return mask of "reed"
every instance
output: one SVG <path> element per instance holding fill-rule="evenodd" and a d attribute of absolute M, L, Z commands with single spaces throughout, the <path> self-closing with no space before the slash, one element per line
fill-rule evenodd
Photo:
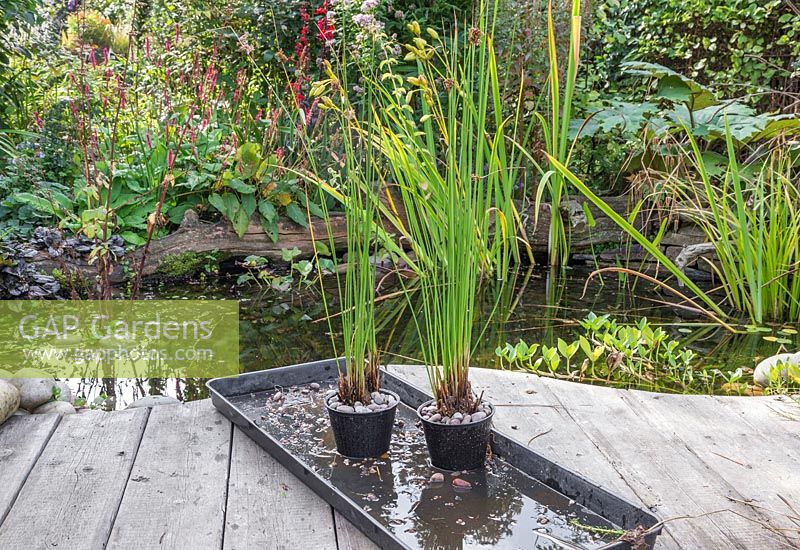
<path fill-rule="evenodd" d="M 410 246 L 415 258 L 417 307 L 412 307 L 429 378 L 441 411 L 473 412 L 479 403 L 470 386 L 468 375 L 476 329 L 476 296 L 482 275 L 505 279 L 512 259 L 518 252 L 517 233 L 519 218 L 511 198 L 516 175 L 514 151 L 508 146 L 504 132 L 507 125 L 516 123 L 519 112 L 505 119 L 491 34 L 498 6 L 481 3 L 480 16 L 463 36 L 457 27 L 449 38 L 448 45 L 431 29 L 424 38 L 418 24 L 408 26 L 415 36 L 405 59 L 417 62 L 418 74 L 405 79 L 388 70 L 376 83 L 375 142 L 388 169 L 387 181 L 397 188 L 403 212 L 390 206 L 386 215 L 393 227 Z"/>
<path fill-rule="evenodd" d="M 548 77 L 549 99 L 549 118 L 537 112 L 536 116 L 541 126 L 545 150 L 549 159 L 553 159 L 563 166 L 569 166 L 575 140 L 568 139 L 580 57 L 581 19 L 581 0 L 572 0 L 570 16 L 570 40 L 562 93 L 561 71 L 559 65 L 553 16 L 553 1 L 548 2 L 548 50 L 549 70 Z M 534 163 L 542 175 L 535 198 L 535 210 L 538 223 L 538 213 L 546 190 L 549 198 L 551 212 L 548 239 L 549 261 L 551 266 L 561 266 L 567 263 L 570 251 L 569 233 L 561 216 L 560 206 L 567 193 L 567 181 L 551 160 L 547 172 L 538 163 Z"/>
<path fill-rule="evenodd" d="M 714 177 L 694 137 L 688 132 L 689 150 L 685 152 L 692 160 L 696 178 L 667 178 L 668 188 L 678 197 L 681 211 L 702 228 L 708 241 L 714 244 L 716 261 L 709 262 L 725 295 L 724 302 L 734 310 L 747 315 L 754 324 L 761 324 L 767 321 L 800 322 L 800 187 L 791 151 L 785 144 L 777 143 L 766 157 L 756 164 L 742 165 L 737 158 L 733 138 L 726 121 L 727 166 L 721 175 Z"/>

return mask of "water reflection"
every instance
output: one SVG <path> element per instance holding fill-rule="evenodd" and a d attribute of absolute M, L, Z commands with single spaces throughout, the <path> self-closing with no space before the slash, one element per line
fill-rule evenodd
<path fill-rule="evenodd" d="M 620 322 L 634 322 L 645 316 L 701 356 L 700 366 L 709 369 L 733 370 L 742 366 L 746 375 L 759 359 L 781 351 L 781 344 L 764 340 L 764 333 L 732 334 L 685 310 L 662 305 L 668 298 L 650 289 L 642 283 L 614 276 L 591 280 L 583 293 L 588 270 L 569 270 L 565 275 L 547 270 L 527 270 L 511 274 L 506 285 L 486 280 L 481 288 L 476 315 L 485 320 L 493 310 L 495 314 L 491 323 L 475 323 L 481 332 L 475 347 L 473 365 L 480 367 L 499 367 L 499 360 L 494 353 L 495 347 L 520 340 L 554 345 L 558 338 L 574 339 L 578 321 L 591 311 L 599 314 L 608 313 Z M 253 371 L 315 360 L 333 355 L 330 332 L 339 338 L 340 327 L 336 317 L 327 322 L 319 288 L 315 286 L 287 293 L 237 287 L 229 278 L 221 277 L 198 284 L 161 285 L 147 289 L 146 297 L 165 299 L 241 299 L 240 338 L 240 363 L 242 371 Z M 207 397 L 203 379 L 166 380 L 140 379 L 72 382 L 71 386 L 90 401 L 102 393 L 116 398 L 116 408 L 124 407 L 134 399 L 152 393 L 161 393 L 187 400 Z M 386 361 L 407 363 L 421 360 L 417 333 L 406 298 L 397 297 L 380 301 L 377 308 L 377 321 Z M 336 295 L 327 292 L 330 311 L 337 311 Z M 797 345 L 797 335 L 784 337 L 791 340 L 790 349 Z M 713 383 L 719 388 L 725 381 L 720 378 Z M 388 295 L 393 290 L 383 288 Z"/>

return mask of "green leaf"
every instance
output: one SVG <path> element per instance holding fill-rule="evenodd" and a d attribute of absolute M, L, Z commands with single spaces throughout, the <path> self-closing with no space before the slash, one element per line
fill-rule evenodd
<path fill-rule="evenodd" d="M 222 197 L 219 194 L 213 193 L 208 197 L 208 202 L 217 210 L 224 215 L 226 214 L 227 210 L 226 204 Z"/>
<path fill-rule="evenodd" d="M 299 225 L 303 227 L 307 227 L 308 225 L 306 214 L 297 204 L 295 201 L 286 206 L 286 215 L 293 221 Z"/>
<path fill-rule="evenodd" d="M 317 255 L 324 256 L 331 256 L 330 248 L 328 246 L 324 241 L 320 240 L 315 240 L 315 246 Z"/>
<path fill-rule="evenodd" d="M 310 274 L 313 268 L 313 264 L 307 260 L 302 260 L 293 265 L 293 269 L 299 272 L 301 276 L 306 277 Z"/>
<path fill-rule="evenodd" d="M 326 217 L 324 212 L 320 206 L 312 200 L 305 198 L 305 203 L 307 204 L 308 210 L 311 215 L 321 219 L 325 219 Z"/>
<path fill-rule="evenodd" d="M 239 237 L 242 238 L 246 232 L 249 226 L 250 216 L 246 212 L 244 208 L 239 208 L 234 217 L 232 221 L 234 229 Z"/>
<path fill-rule="evenodd" d="M 675 102 L 682 103 L 689 103 L 692 98 L 692 92 L 689 86 L 681 80 L 680 76 L 672 75 L 664 77 L 658 81 L 656 92 L 656 96 L 662 98 Z"/>
<path fill-rule="evenodd" d="M 256 186 L 248 184 L 238 178 L 233 178 L 226 183 L 230 188 L 243 194 L 253 194 L 256 190 Z"/>
<path fill-rule="evenodd" d="M 255 175 L 261 162 L 261 149 L 259 145 L 255 143 L 246 143 L 239 147 L 236 154 L 236 174 L 243 179 L 249 179 Z"/>
<path fill-rule="evenodd" d="M 224 204 L 224 211 L 225 215 L 229 220 L 233 221 L 238 212 L 240 208 L 240 203 L 238 198 L 234 194 L 230 193 L 225 193 L 222 197 Z"/>
<path fill-rule="evenodd" d="M 262 212 L 260 219 L 262 228 L 265 233 L 271 240 L 274 244 L 278 241 L 279 231 L 277 220 L 277 215 L 273 218 L 270 219 L 265 217 Z"/>
<path fill-rule="evenodd" d="M 622 63 L 622 67 L 630 74 L 641 75 L 658 80 L 657 95 L 672 101 L 686 104 L 690 110 L 696 111 L 712 105 L 718 104 L 718 100 L 712 91 L 693 80 L 677 72 L 662 65 L 638 61 Z"/>
<path fill-rule="evenodd" d="M 256 209 L 256 198 L 252 195 L 243 195 L 241 201 L 242 207 L 247 214 L 248 218 L 252 216 Z"/>
<path fill-rule="evenodd" d="M 258 209 L 263 218 L 269 221 L 277 221 L 278 217 L 278 213 L 274 205 L 269 200 L 263 199 L 258 203 Z"/>
<path fill-rule="evenodd" d="M 133 245 L 140 246 L 146 244 L 146 239 L 135 233 L 131 231 L 124 231 L 119 234 L 125 241 Z"/>
<path fill-rule="evenodd" d="M 282 259 L 286 262 L 292 262 L 295 258 L 301 254 L 301 250 L 294 246 L 291 250 L 286 248 L 282 249 Z"/>
<path fill-rule="evenodd" d="M 582 203 L 582 208 L 587 221 L 587 225 L 591 228 L 594 228 L 596 225 L 596 221 L 587 202 Z"/>

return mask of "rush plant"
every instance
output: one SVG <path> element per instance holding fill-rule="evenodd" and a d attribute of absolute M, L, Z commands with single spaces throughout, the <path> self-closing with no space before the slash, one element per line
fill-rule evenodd
<path fill-rule="evenodd" d="M 366 169 L 358 162 L 352 141 L 346 139 L 346 178 L 344 184 L 345 199 L 344 204 L 347 232 L 347 261 L 343 284 L 338 279 L 339 287 L 344 356 L 346 363 L 346 373 L 339 378 L 338 386 L 340 402 L 351 404 L 359 401 L 365 404 L 370 402 L 370 394 L 380 389 L 379 367 L 380 363 L 376 335 L 374 314 L 375 308 L 376 266 L 370 257 L 374 255 L 375 237 L 376 196 L 365 183 L 369 181 L 370 163 L 366 162 Z"/>
<path fill-rule="evenodd" d="M 733 137 L 726 119 L 726 140 L 728 163 L 721 176 L 715 177 L 693 136 L 689 134 L 690 153 L 698 179 L 669 179 L 670 188 L 678 197 L 681 210 L 703 229 L 707 240 L 713 244 L 717 262 L 710 263 L 725 293 L 725 302 L 734 310 L 746 314 L 755 325 L 768 321 L 800 322 L 800 193 L 793 153 L 786 144 L 778 143 L 765 158 L 755 164 L 742 165 L 737 159 Z"/>
<path fill-rule="evenodd" d="M 348 123 L 348 138 L 370 143 L 374 147 L 373 178 L 360 178 L 372 194 L 375 180 L 381 184 L 382 201 L 374 203 L 383 222 L 376 231 L 382 245 L 402 260 L 414 274 L 414 304 L 409 300 L 430 380 L 441 410 L 471 412 L 480 403 L 471 390 L 468 374 L 475 334 L 476 294 L 483 274 L 503 279 L 518 248 L 519 217 L 511 198 L 517 173 L 517 149 L 510 146 L 503 130 L 519 122 L 519 112 L 505 119 L 491 34 L 497 10 L 482 2 L 479 16 L 466 32 L 457 27 L 446 40 L 431 28 L 424 31 L 416 21 L 408 25 L 413 40 L 405 45 L 405 62 L 417 65 L 412 74 L 394 70 L 400 63 L 387 48 L 377 74 L 369 67 L 359 67 L 360 84 L 365 90 L 363 98 L 353 99 L 341 76 L 348 71 L 327 69 L 326 78 L 312 85 L 312 95 L 320 98 L 320 108 L 340 112 Z M 368 118 L 356 116 L 359 105 L 371 108 Z M 412 253 L 408 255 L 398 243 L 406 244 Z"/>
<path fill-rule="evenodd" d="M 377 142 L 388 167 L 389 178 L 399 190 L 404 216 L 389 216 L 407 238 L 417 259 L 418 306 L 413 309 L 428 375 L 440 410 L 447 413 L 474 411 L 479 403 L 471 387 L 468 375 L 475 333 L 476 295 L 482 274 L 494 273 L 500 279 L 507 273 L 510 259 L 517 249 L 515 237 L 518 217 L 511 199 L 515 174 L 513 155 L 507 149 L 503 129 L 516 121 L 503 119 L 492 33 L 497 4 L 492 11 L 482 4 L 479 19 L 470 27 L 463 42 L 458 29 L 453 30 L 448 49 L 435 31 L 428 29 L 425 38 L 418 24 L 408 25 L 415 38 L 406 47 L 406 60 L 416 62 L 418 74 L 404 79 L 390 71 L 382 76 L 378 98 L 382 109 L 376 116 L 378 133 Z"/>
<path fill-rule="evenodd" d="M 581 0 L 572 0 L 570 19 L 570 32 L 569 49 L 565 72 L 561 82 L 562 74 L 558 57 L 553 14 L 553 1 L 548 2 L 548 49 L 549 71 L 548 77 L 549 99 L 549 117 L 536 113 L 537 118 L 541 126 L 545 149 L 550 159 L 554 159 L 563 166 L 569 166 L 574 142 L 569 136 L 573 101 L 575 93 L 580 56 L 581 18 Z M 538 223 L 538 213 L 546 190 L 549 197 L 551 211 L 548 243 L 549 261 L 551 266 L 565 265 L 569 257 L 570 247 L 568 231 L 561 216 L 560 207 L 562 200 L 567 195 L 567 180 L 551 160 L 548 171 L 536 164 L 543 176 L 536 192 L 535 209 Z"/>

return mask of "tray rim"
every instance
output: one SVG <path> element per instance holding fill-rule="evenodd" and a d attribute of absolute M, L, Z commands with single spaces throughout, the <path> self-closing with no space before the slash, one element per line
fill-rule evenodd
<path fill-rule="evenodd" d="M 207 380 L 206 384 L 215 408 L 304 483 L 382 549 L 414 550 L 399 540 L 385 525 L 363 510 L 361 506 L 314 471 L 308 468 L 265 430 L 241 413 L 229 398 L 291 385 L 327 381 L 336 376 L 344 364 L 343 358 L 331 358 Z M 632 529 L 631 520 L 648 530 L 644 540 L 651 549 L 662 529 L 657 518 L 649 511 L 594 483 L 586 477 L 541 455 L 493 427 L 491 444 L 493 453 L 527 475 L 624 529 Z M 384 368 L 381 372 L 384 385 L 399 395 L 402 402 L 416 411 L 419 402 L 433 398 L 428 392 L 390 372 Z M 519 465 L 520 455 L 529 455 L 526 460 L 543 465 L 542 472 L 554 470 L 574 485 L 583 485 L 589 488 L 588 495 L 568 492 L 552 478 L 544 479 L 528 465 Z M 637 517 L 628 520 L 622 512 L 622 519 L 610 518 L 608 513 L 597 509 L 596 500 L 604 500 L 615 507 L 625 508 Z M 295 381 L 288 383 L 277 383 L 273 380 L 306 372 L 328 372 L 329 376 L 306 376 L 307 381 Z M 604 550 L 625 550 L 631 547 L 627 542 L 617 541 L 604 546 Z M 241 391 L 226 392 L 217 386 L 238 383 L 242 387 Z M 244 389 L 253 381 L 263 381 L 265 376 L 268 382 L 257 389 Z"/>

